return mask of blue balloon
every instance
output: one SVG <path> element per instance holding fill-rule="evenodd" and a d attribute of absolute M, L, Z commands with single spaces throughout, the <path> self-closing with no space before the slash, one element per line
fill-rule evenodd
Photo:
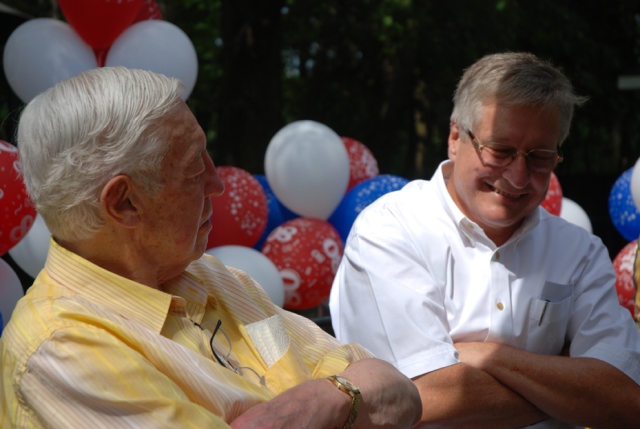
<path fill-rule="evenodd" d="M 254 246 L 255 249 L 260 251 L 269 234 L 277 227 L 289 220 L 299 217 L 298 215 L 287 208 L 279 201 L 273 192 L 267 180 L 265 175 L 254 175 L 264 190 L 266 196 L 268 213 L 267 223 L 263 234 Z"/>
<path fill-rule="evenodd" d="M 362 210 L 383 195 L 393 191 L 399 190 L 407 184 L 409 180 L 398 176 L 390 175 L 380 175 L 362 182 L 353 187 L 343 198 L 338 206 L 328 220 L 336 229 L 345 243 L 352 226 L 355 220 Z"/>
<path fill-rule="evenodd" d="M 631 179 L 633 168 L 630 168 L 619 177 L 614 184 L 610 192 L 608 201 L 610 217 L 614 225 L 620 234 L 630 242 L 636 239 L 640 236 L 640 213 L 633 200 L 631 189 Z"/>

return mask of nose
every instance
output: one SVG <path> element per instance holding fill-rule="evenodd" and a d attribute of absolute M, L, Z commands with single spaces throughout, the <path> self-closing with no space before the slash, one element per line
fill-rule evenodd
<path fill-rule="evenodd" d="M 213 196 L 217 196 L 222 195 L 225 189 L 224 183 L 219 176 L 216 169 L 211 157 L 207 154 L 205 157 L 205 167 L 207 178 L 205 184 L 205 197 Z"/>
<path fill-rule="evenodd" d="M 527 186 L 530 180 L 530 174 L 527 166 L 526 157 L 523 153 L 518 153 L 510 164 L 504 168 L 502 176 L 516 189 L 522 189 Z"/>

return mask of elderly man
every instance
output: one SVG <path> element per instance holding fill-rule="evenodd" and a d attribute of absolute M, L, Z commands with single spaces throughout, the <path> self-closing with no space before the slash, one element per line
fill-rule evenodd
<path fill-rule="evenodd" d="M 569 427 L 573 426 L 636 428 L 640 407 L 640 337 L 627 310 L 619 305 L 614 288 L 615 273 L 605 247 L 597 237 L 541 209 L 553 168 L 564 159 L 559 147 L 568 135 L 574 107 L 583 102 L 560 71 L 530 54 L 510 53 L 486 56 L 466 70 L 456 89 L 448 143 L 450 160 L 442 163 L 430 181 L 415 180 L 400 191 L 384 196 L 363 211 L 353 227 L 331 292 L 331 312 L 337 337 L 343 341 L 357 341 L 413 378 L 423 399 L 422 425 L 463 428 Z"/>
<path fill-rule="evenodd" d="M 2 376 L 0 395 L 2 427 L 37 428 L 125 427 L 148 428 L 272 427 L 297 428 L 328 428 L 409 427 L 420 418 L 421 406 L 417 387 L 390 364 L 373 358 L 370 353 L 356 344 L 342 345 L 308 320 L 277 308 L 248 276 L 203 253 L 211 227 L 211 197 L 223 193 L 223 185 L 208 154 L 204 132 L 181 97 L 181 82 L 149 72 L 122 68 L 97 68 L 61 83 L 35 98 L 24 110 L 19 124 L 18 141 L 26 186 L 53 236 L 45 267 L 16 308 L 1 340 Z"/>

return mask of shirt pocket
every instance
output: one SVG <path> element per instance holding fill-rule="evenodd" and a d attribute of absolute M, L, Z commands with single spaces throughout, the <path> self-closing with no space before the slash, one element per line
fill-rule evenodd
<path fill-rule="evenodd" d="M 572 284 L 559 284 L 551 282 L 546 282 L 539 298 L 531 298 L 528 312 L 529 316 L 528 323 L 526 349 L 532 352 L 551 355 L 557 355 L 561 352 L 565 342 L 565 337 L 570 314 L 572 289 Z"/>

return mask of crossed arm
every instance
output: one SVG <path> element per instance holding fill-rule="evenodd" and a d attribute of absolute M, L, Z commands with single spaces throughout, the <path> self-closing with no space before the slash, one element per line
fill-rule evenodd
<path fill-rule="evenodd" d="M 627 428 L 637 426 L 637 417 L 640 412 L 640 387 L 623 373 L 611 365 L 597 359 L 542 355 L 491 342 L 455 343 L 461 363 L 420 376 L 414 379 L 423 400 L 423 415 L 419 427 L 468 427 L 515 428 L 534 423 L 550 416 L 573 425 L 597 428 Z"/>
<path fill-rule="evenodd" d="M 315 429 L 342 428 L 348 418 L 351 401 L 350 397 L 336 388 L 331 382 L 325 379 L 316 379 L 301 384 L 260 405 L 254 406 L 231 423 L 231 427 L 235 429 L 264 428 L 304 428 Z M 421 404 L 418 392 L 414 384 L 391 365 L 378 359 L 364 359 L 351 364 L 341 375 L 353 382 L 361 390 L 362 400 L 354 428 L 408 428 L 418 421 L 421 414 Z"/>

